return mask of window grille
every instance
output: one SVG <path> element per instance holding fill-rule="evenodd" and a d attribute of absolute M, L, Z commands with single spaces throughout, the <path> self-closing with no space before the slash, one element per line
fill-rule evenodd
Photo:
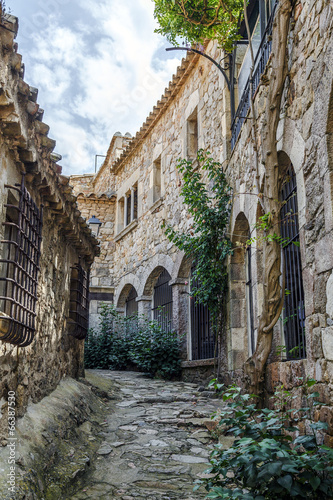
<path fill-rule="evenodd" d="M 249 332 L 250 348 L 251 356 L 255 351 L 256 346 L 255 343 L 254 326 L 253 303 L 252 277 L 251 260 L 251 246 L 248 246 L 246 252 L 246 274 L 247 272 L 246 281 L 247 296 L 248 316 L 248 324 Z M 251 234 L 249 234 L 249 239 L 251 238 Z"/>
<path fill-rule="evenodd" d="M 192 359 L 193 360 L 197 360 L 214 358 L 215 354 L 215 347 L 216 341 L 211 326 L 209 307 L 199 303 L 198 304 L 195 298 L 191 297 L 190 300 L 191 328 Z M 198 287 L 199 281 L 192 278 L 191 281 L 191 286 Z M 192 271 L 192 277 L 195 268 L 193 266 Z"/>
<path fill-rule="evenodd" d="M 306 357 L 305 330 L 304 293 L 303 287 L 301 257 L 299 245 L 299 236 L 297 194 L 296 176 L 292 165 L 291 164 L 286 174 L 286 181 L 281 189 L 282 201 L 286 201 L 282 208 L 280 213 L 281 223 L 281 235 L 283 239 L 288 239 L 288 243 L 284 246 L 283 251 L 285 261 L 286 283 L 286 289 L 287 293 L 284 300 L 284 312 L 283 319 L 286 350 L 286 355 L 287 359 L 301 359 Z"/>
<path fill-rule="evenodd" d="M 126 300 L 126 307 L 125 312 L 126 310 L 126 316 L 131 316 L 138 313 L 138 302 L 136 301 L 137 295 L 137 293 L 134 287 L 132 287 L 128 296 Z"/>
<path fill-rule="evenodd" d="M 138 217 L 138 193 L 137 186 L 134 187 L 133 196 L 133 220 L 137 219 Z"/>
<path fill-rule="evenodd" d="M 172 331 L 172 321 L 173 307 L 172 292 L 172 288 L 169 284 L 171 277 L 169 273 L 164 269 L 160 275 L 154 288 L 154 297 L 153 318 L 158 322 L 162 329 L 162 330 L 170 332 Z"/>
<path fill-rule="evenodd" d="M 267 64 L 271 52 L 272 44 L 272 39 L 273 21 L 278 2 L 275 0 L 272 7 L 270 16 L 265 30 L 255 59 L 252 82 L 252 95 L 251 92 L 251 84 L 250 79 L 248 79 L 239 102 L 237 110 L 234 117 L 231 129 L 232 135 L 231 142 L 232 150 L 234 147 L 243 124 L 246 118 L 247 113 L 250 107 L 250 103 L 259 85 L 261 76 L 263 73 Z"/>
<path fill-rule="evenodd" d="M 69 334 L 80 340 L 85 339 L 88 329 L 89 298 L 88 296 L 89 292 L 89 284 L 88 273 L 83 268 L 79 262 L 71 268 L 70 300 L 70 307 L 69 316 L 72 324 L 69 330 Z"/>
<path fill-rule="evenodd" d="M 5 239 L 1 241 L 3 254 L 0 260 L 1 267 L 0 284 L 0 340 L 22 347 L 27 346 L 34 340 L 35 328 L 37 293 L 40 253 L 42 226 L 42 205 L 40 210 L 25 187 L 23 175 L 21 184 L 5 185 L 8 190 L 8 202 L 11 197 L 16 200 L 11 191 L 17 192 L 19 196 L 18 206 L 15 202 L 4 205 L 7 209 L 5 227 Z"/>
<path fill-rule="evenodd" d="M 127 196 L 127 206 L 126 221 L 126 226 L 130 224 L 132 215 L 132 198 L 131 191 Z"/>

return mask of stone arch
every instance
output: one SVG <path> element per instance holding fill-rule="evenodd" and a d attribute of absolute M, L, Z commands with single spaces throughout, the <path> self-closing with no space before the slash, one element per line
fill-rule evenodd
<path fill-rule="evenodd" d="M 171 275 L 173 280 L 178 278 L 179 279 L 188 279 L 190 275 L 193 261 L 192 259 L 186 256 L 184 252 L 181 252 L 177 254 L 176 260 L 174 264 L 173 271 Z"/>
<path fill-rule="evenodd" d="M 302 228 L 306 223 L 306 194 L 304 174 L 303 170 L 305 154 L 305 143 L 300 133 L 297 129 L 293 120 L 286 118 L 283 123 L 284 123 L 283 135 L 279 141 L 277 146 L 280 172 L 287 168 L 290 163 L 292 163 L 296 176 L 298 199 L 299 224 Z"/>
<path fill-rule="evenodd" d="M 154 286 L 159 276 L 165 268 L 173 279 L 173 271 L 174 263 L 172 259 L 168 255 L 162 254 L 158 254 L 153 257 L 150 262 L 148 266 L 142 275 L 140 282 L 140 286 L 138 289 L 138 296 L 151 296 L 153 292 Z"/>
<path fill-rule="evenodd" d="M 234 249 L 233 253 L 230 259 L 230 278 L 229 311 L 230 336 L 228 349 L 230 368 L 233 370 L 241 369 L 248 356 L 248 339 L 246 289 L 246 242 L 249 238 L 250 228 L 248 220 L 243 211 L 239 212 L 236 217 L 231 239 Z"/>
<path fill-rule="evenodd" d="M 123 277 L 117 287 L 115 293 L 115 297 L 114 302 L 117 308 L 121 309 L 125 309 L 126 300 L 133 286 L 138 293 L 140 282 L 138 277 L 131 273 Z"/>

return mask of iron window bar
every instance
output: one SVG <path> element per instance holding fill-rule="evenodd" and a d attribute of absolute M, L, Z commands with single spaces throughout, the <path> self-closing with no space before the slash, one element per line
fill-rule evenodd
<path fill-rule="evenodd" d="M 160 275 L 155 285 L 154 290 L 154 305 L 152 309 L 153 313 L 153 318 L 160 326 L 163 331 L 172 332 L 173 301 L 172 296 L 172 288 L 169 284 L 171 277 L 167 270 L 164 269 Z"/>
<path fill-rule="evenodd" d="M 251 245 L 249 245 L 246 250 L 247 254 L 247 279 L 246 284 L 247 290 L 248 304 L 249 324 L 250 332 L 250 336 L 251 356 L 255 351 L 255 331 L 254 327 L 253 296 L 253 292 L 252 285 L 253 287 L 252 278 L 252 261 L 251 263 L 252 254 Z M 251 234 L 249 234 L 249 239 L 251 238 Z"/>
<path fill-rule="evenodd" d="M 287 296 L 285 294 L 283 321 L 287 360 L 302 359 L 306 357 L 305 316 L 304 293 L 302 275 L 301 256 L 298 244 L 299 240 L 299 230 L 297 200 L 297 191 L 296 176 L 291 163 L 286 174 L 286 181 L 281 191 L 282 199 L 285 203 L 282 207 L 280 212 L 281 224 L 281 235 L 283 239 L 288 239 L 287 243 L 282 250 L 284 252 Z"/>
<path fill-rule="evenodd" d="M 89 278 L 88 273 L 84 270 L 80 263 L 75 264 L 71 269 L 70 300 L 70 307 L 69 316 L 70 322 L 69 334 L 77 339 L 82 340 L 86 338 L 88 330 L 89 299 Z"/>
<path fill-rule="evenodd" d="M 134 287 L 132 287 L 130 291 L 126 300 L 125 312 L 126 316 L 132 316 L 138 313 L 138 303 L 136 300 L 137 296 L 138 296 L 136 291 Z"/>
<path fill-rule="evenodd" d="M 1 289 L 0 294 L 0 340 L 17 346 L 24 347 L 32 343 L 36 329 L 36 312 L 37 292 L 40 256 L 40 249 L 42 237 L 43 204 L 39 209 L 24 185 L 25 176 L 23 174 L 21 184 L 5 185 L 6 189 L 16 191 L 19 195 L 19 206 L 9 203 L 5 204 L 7 211 L 7 220 L 3 224 L 6 229 L 7 238 L 2 240 L 3 250 L 3 256 L 0 260 L 2 271 L 0 278 Z M 16 221 L 8 216 L 9 211 L 14 212 Z"/>
<path fill-rule="evenodd" d="M 247 113 L 250 107 L 250 101 L 253 97 L 259 85 L 261 76 L 264 71 L 271 53 L 272 45 L 271 37 L 273 29 L 273 22 L 278 2 L 275 2 L 272 12 L 269 19 L 255 59 L 252 80 L 248 79 L 246 84 L 240 101 L 233 120 L 231 128 L 231 147 L 234 148 L 244 122 L 247 118 Z M 251 93 L 251 82 L 252 84 L 252 96 Z"/>
<path fill-rule="evenodd" d="M 191 333 L 192 355 L 192 360 L 197 360 L 210 359 L 215 357 L 216 338 L 215 337 L 211 327 L 211 320 L 208 306 L 197 302 L 195 298 L 191 297 L 190 307 L 191 321 Z M 199 280 L 195 280 L 192 276 L 191 281 L 191 287 L 195 285 L 196 289 L 199 285 Z M 191 273 L 192 275 L 196 267 L 192 267 Z"/>

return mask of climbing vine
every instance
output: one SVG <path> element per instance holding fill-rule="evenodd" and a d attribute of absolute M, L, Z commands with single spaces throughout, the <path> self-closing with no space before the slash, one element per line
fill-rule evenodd
<path fill-rule="evenodd" d="M 191 294 L 196 301 L 209 307 L 212 318 L 212 328 L 217 330 L 222 307 L 222 303 L 227 287 L 227 273 L 225 260 L 231 251 L 231 243 L 226 234 L 231 208 L 232 194 L 231 189 L 227 183 L 221 164 L 213 159 L 208 151 L 198 150 L 197 161 L 183 159 L 178 161 L 177 167 L 182 176 L 182 183 L 181 194 L 191 216 L 191 224 L 185 232 L 176 231 L 172 226 L 163 224 L 169 240 L 194 261 L 195 267 L 192 278 Z M 203 181 L 203 176 L 207 172 L 207 182 Z"/>

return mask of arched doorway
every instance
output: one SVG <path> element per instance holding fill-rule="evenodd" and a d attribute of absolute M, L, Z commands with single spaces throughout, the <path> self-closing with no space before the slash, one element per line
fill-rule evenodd
<path fill-rule="evenodd" d="M 215 352 L 216 340 L 212 331 L 210 314 L 208 306 L 197 302 L 194 297 L 190 297 L 190 315 L 191 337 L 191 360 L 197 360 L 210 359 L 215 357 L 218 354 Z M 195 265 L 193 265 L 191 271 L 191 287 L 197 287 L 199 282 L 192 277 L 195 269 Z"/>
<path fill-rule="evenodd" d="M 164 331 L 172 331 L 173 302 L 172 295 L 172 288 L 169 284 L 171 277 L 169 273 L 166 269 L 163 269 L 158 278 L 155 284 L 153 294 L 153 302 L 152 307 L 153 319 L 158 322 L 158 323 Z"/>
<path fill-rule="evenodd" d="M 283 246 L 282 250 L 285 263 L 286 287 L 284 302 L 283 317 L 283 329 L 285 345 L 285 354 L 287 359 L 301 359 L 306 357 L 305 324 L 305 310 L 301 258 L 299 238 L 298 208 L 296 175 L 292 164 L 290 160 L 283 176 L 281 191 L 281 202 L 282 206 L 280 211 L 281 229 L 281 237 L 287 241 Z"/>
<path fill-rule="evenodd" d="M 125 316 L 133 316 L 133 315 L 138 313 L 138 303 L 136 299 L 138 295 L 135 288 L 132 286 L 129 292 L 125 302 Z"/>

